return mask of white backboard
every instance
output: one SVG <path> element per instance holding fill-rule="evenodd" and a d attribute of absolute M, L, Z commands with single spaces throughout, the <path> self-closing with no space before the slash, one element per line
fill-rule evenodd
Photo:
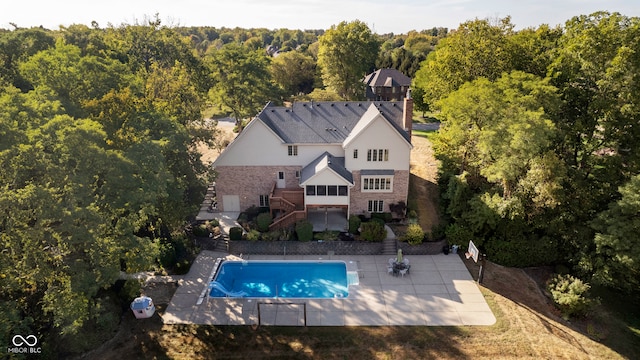
<path fill-rule="evenodd" d="M 470 240 L 469 243 L 468 250 L 467 254 L 468 254 L 473 258 L 474 262 L 476 262 L 477 263 L 479 255 L 479 252 L 473 241 Z M 469 257 L 468 255 L 467 259 Z"/>

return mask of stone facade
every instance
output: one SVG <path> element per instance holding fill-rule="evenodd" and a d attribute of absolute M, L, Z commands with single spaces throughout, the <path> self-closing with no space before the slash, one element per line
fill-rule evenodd
<path fill-rule="evenodd" d="M 353 171 L 354 186 L 351 190 L 350 209 L 351 215 L 363 215 L 370 216 L 370 212 L 368 210 L 368 204 L 369 200 L 382 200 L 384 203 L 383 212 L 389 212 L 389 204 L 396 203 L 402 201 L 406 203 L 408 194 L 409 184 L 409 176 L 410 172 L 406 170 L 396 170 L 394 171 L 392 192 L 362 192 L 361 174 L 360 171 Z"/>
<path fill-rule="evenodd" d="M 302 168 L 299 166 L 220 166 L 215 169 L 217 174 L 216 181 L 216 191 L 218 194 L 233 195 L 239 195 L 240 205 L 240 209 L 244 210 L 252 206 L 259 206 L 260 195 L 269 195 L 274 183 L 276 182 L 279 171 L 285 171 L 285 188 L 299 188 L 299 178 L 296 178 L 296 172 L 300 172 Z M 225 211 L 223 203 L 219 201 L 219 207 L 221 211 Z"/>

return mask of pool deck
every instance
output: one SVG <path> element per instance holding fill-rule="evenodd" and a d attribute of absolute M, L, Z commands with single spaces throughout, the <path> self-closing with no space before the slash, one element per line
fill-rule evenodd
<path fill-rule="evenodd" d="M 305 307 L 301 303 L 306 303 L 306 326 L 455 326 L 468 325 L 483 326 L 495 324 L 496 319 L 472 277 L 458 255 L 450 254 L 408 256 L 411 266 L 410 274 L 403 277 L 393 276 L 387 272 L 388 255 L 368 255 L 301 256 L 291 255 L 284 256 L 254 255 L 243 258 L 253 260 L 344 260 L 350 267 L 354 266 L 359 269 L 360 283 L 349 287 L 349 297 L 341 299 L 288 299 L 210 298 L 205 296 L 216 258 L 237 258 L 232 255 L 203 250 L 192 266 L 189 273 L 179 280 L 179 286 L 162 317 L 165 324 L 240 325 L 256 325 L 260 315 L 260 326 L 305 326 Z M 260 309 L 258 316 L 258 302 Z"/>

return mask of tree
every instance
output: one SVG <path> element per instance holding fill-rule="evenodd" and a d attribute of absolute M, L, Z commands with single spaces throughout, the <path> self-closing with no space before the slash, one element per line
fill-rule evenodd
<path fill-rule="evenodd" d="M 307 94 L 312 92 L 315 78 L 316 64 L 314 60 L 309 56 L 295 51 L 291 51 L 281 54 L 273 59 L 271 65 L 271 72 L 274 80 L 284 91 L 288 96 L 294 96 L 302 93 Z"/>
<path fill-rule="evenodd" d="M 477 169 L 474 173 L 481 175 L 492 183 L 500 184 L 504 197 L 509 198 L 518 182 L 527 171 L 531 163 L 531 159 L 541 155 L 549 148 L 554 126 L 545 113 L 545 109 L 553 110 L 553 106 L 557 106 L 555 89 L 545 81 L 520 71 L 505 75 L 493 83 L 481 78 L 464 85 L 438 104 L 442 108 L 443 128 L 434 146 L 438 153 L 459 164 L 461 172 L 469 167 Z"/>
<path fill-rule="evenodd" d="M 12 31 L 0 32 L 0 78 L 19 88 L 24 91 L 28 91 L 32 86 L 23 78 L 18 69 L 19 64 L 38 52 L 49 48 L 54 45 L 55 40 L 52 34 L 42 29 L 36 28 L 30 29 L 16 29 Z"/>
<path fill-rule="evenodd" d="M 424 118 L 425 117 L 425 113 L 430 110 L 430 106 L 429 105 L 424 99 L 424 91 L 422 88 L 418 87 L 413 87 L 411 93 L 414 102 L 414 106 L 415 110 L 422 112 L 422 117 Z"/>
<path fill-rule="evenodd" d="M 112 89 L 118 89 L 123 86 L 126 76 L 126 67 L 122 64 L 115 60 L 91 55 L 82 56 L 79 47 L 67 44 L 61 39 L 56 42 L 55 47 L 40 52 L 32 56 L 19 67 L 21 73 L 35 88 L 48 88 L 54 92 L 70 114 L 81 117 L 82 113 L 83 102 L 92 99 L 100 98 Z"/>
<path fill-rule="evenodd" d="M 319 38 L 318 64 L 321 68 L 322 76 L 325 86 L 337 93 L 345 100 L 358 100 L 364 98 L 365 93 L 364 84 L 362 80 L 365 75 L 373 70 L 380 46 L 379 42 L 365 23 L 357 20 L 349 23 L 344 22 L 334 25 Z"/>
<path fill-rule="evenodd" d="M 230 110 L 236 120 L 236 126 L 241 127 L 242 120 L 256 114 L 271 99 L 277 98 L 275 88 L 270 79 L 268 70 L 269 64 L 268 58 L 260 52 L 251 51 L 237 44 L 229 44 L 214 53 L 208 59 L 208 64 L 214 84 L 209 92 L 210 97 L 213 102 Z"/>
<path fill-rule="evenodd" d="M 84 321 L 99 315 L 100 291 L 115 284 L 121 273 L 157 269 L 160 252 L 202 201 L 206 171 L 195 146 L 207 129 L 199 126 L 203 87 L 201 64 L 192 57 L 191 50 L 169 41 L 177 37 L 169 30 L 132 29 L 131 36 L 138 31 L 148 35 L 146 45 L 156 50 L 159 43 L 177 51 L 163 54 L 138 48 L 138 54 L 152 55 L 140 64 L 123 49 L 132 48 L 126 37 L 116 42 L 115 29 L 107 29 L 103 48 L 92 48 L 83 41 L 103 33 L 97 29 L 79 28 L 65 35 L 86 47 L 82 49 L 59 38 L 55 45 L 19 59 L 20 66 L 12 65 L 29 85 L 19 90 L 2 78 L 0 92 L 0 196 L 0 249 L 11 249 L 0 253 L 0 310 L 10 309 L 10 328 L 4 321 L 0 326 L 0 335 L 4 336 L 7 329 L 20 329 L 26 333 L 44 333 L 50 328 L 63 337 L 79 332 Z"/>
<path fill-rule="evenodd" d="M 546 81 L 530 74 L 515 71 L 504 75 L 492 83 L 483 77 L 463 85 L 440 102 L 442 125 L 433 145 L 436 155 L 442 162 L 445 207 L 448 215 L 455 221 L 455 228 L 472 234 L 494 259 L 509 265 L 532 264 L 532 259 L 544 263 L 555 260 L 556 253 L 550 250 L 558 245 L 539 235 L 537 231 L 548 231 L 549 223 L 547 214 L 554 211 L 562 201 L 565 168 L 563 163 L 551 150 L 555 128 L 547 112 L 553 113 L 558 106 L 558 96 L 555 88 Z M 530 259 L 517 258 L 512 251 L 517 248 L 530 250 Z"/>
<path fill-rule="evenodd" d="M 595 282 L 627 291 L 637 291 L 640 285 L 640 175 L 635 175 L 626 185 L 619 187 L 620 199 L 610 204 L 608 209 L 600 213 L 592 223 L 593 228 L 597 231 L 594 241 L 596 247 L 595 252 L 595 259 L 592 263 L 593 278 Z"/>
<path fill-rule="evenodd" d="M 562 213 L 568 214 L 562 235 L 568 249 L 567 260 L 587 273 L 591 272 L 594 255 L 594 230 L 586 225 L 594 219 L 594 215 L 606 210 L 611 200 L 617 197 L 617 189 L 640 171 L 640 157 L 637 152 L 632 150 L 640 140 L 640 131 L 636 125 L 640 113 L 638 88 L 640 81 L 637 55 L 640 50 L 640 19 L 626 17 L 616 13 L 597 12 L 589 15 L 577 16 L 566 22 L 564 34 L 559 40 L 549 71 L 552 84 L 558 88 L 562 99 L 562 105 L 554 116 L 558 130 L 558 135 L 555 147 L 558 155 L 568 167 L 567 193 L 571 194 L 563 205 Z"/>
<path fill-rule="evenodd" d="M 415 85 L 423 89 L 428 103 L 432 103 L 447 96 L 465 83 L 483 77 L 491 81 L 495 80 L 505 72 L 514 71 L 508 37 L 513 32 L 513 26 L 508 17 L 500 20 L 497 24 L 492 24 L 487 20 L 478 20 L 468 21 L 460 25 L 456 32 L 450 34 L 439 42 L 435 50 L 429 54 L 415 76 Z"/>

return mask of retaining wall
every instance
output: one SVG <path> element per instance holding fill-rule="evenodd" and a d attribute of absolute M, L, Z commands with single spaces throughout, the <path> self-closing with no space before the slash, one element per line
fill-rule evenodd
<path fill-rule="evenodd" d="M 373 243 L 358 241 L 332 241 L 324 242 L 312 241 L 308 242 L 290 241 L 258 241 L 254 242 L 248 241 L 229 241 L 229 252 L 233 254 L 296 255 L 326 255 L 330 250 L 336 255 L 378 255 L 382 254 L 383 248 L 383 242 Z M 410 245 L 407 243 L 399 243 L 397 247 L 402 248 L 404 254 L 411 255 L 433 255 L 441 253 L 443 248 L 447 243 L 445 239 L 441 241 L 425 243 L 418 245 Z"/>

